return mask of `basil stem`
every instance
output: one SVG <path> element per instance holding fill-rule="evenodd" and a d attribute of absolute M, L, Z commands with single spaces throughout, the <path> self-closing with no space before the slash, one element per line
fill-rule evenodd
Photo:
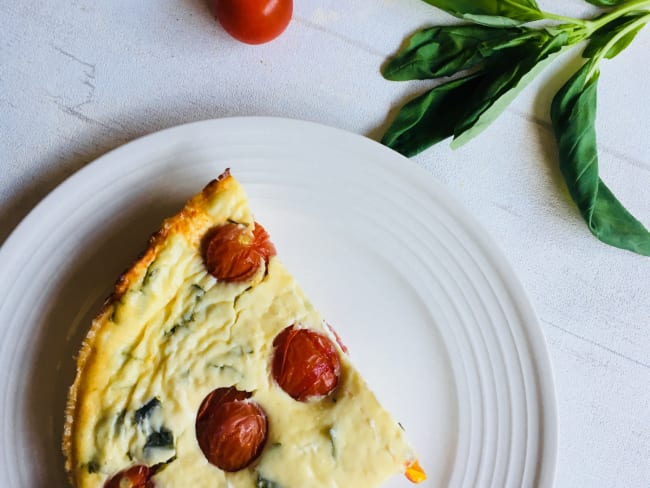
<path fill-rule="evenodd" d="M 145 450 L 155 448 L 174 449 L 174 437 L 172 432 L 166 428 L 162 427 L 159 431 L 154 431 L 150 433 L 147 437 L 144 447 Z"/>

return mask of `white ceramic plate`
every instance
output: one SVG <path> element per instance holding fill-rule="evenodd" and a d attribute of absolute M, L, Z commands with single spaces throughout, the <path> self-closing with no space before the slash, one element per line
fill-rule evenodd
<path fill-rule="evenodd" d="M 132 262 L 160 221 L 227 167 L 245 185 L 256 217 L 270 232 L 281 257 L 320 311 L 338 330 L 349 347 L 352 358 L 386 407 L 402 422 L 430 477 L 422 486 L 511 487 L 551 486 L 554 476 L 557 444 L 555 396 L 547 350 L 535 315 L 510 267 L 478 224 L 426 172 L 391 150 L 360 136 L 311 123 L 269 118 L 236 118 L 201 122 L 162 131 L 108 153 L 67 180 L 37 206 L 0 249 L 0 487 L 65 487 L 60 445 L 65 397 L 74 374 L 73 359 L 88 326 L 119 273 Z M 389 487 L 410 486 L 403 478 L 391 480 Z"/>

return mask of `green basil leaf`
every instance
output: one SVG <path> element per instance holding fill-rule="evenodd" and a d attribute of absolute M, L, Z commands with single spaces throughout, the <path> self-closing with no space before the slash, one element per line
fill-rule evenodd
<path fill-rule="evenodd" d="M 145 450 L 155 448 L 174 449 L 174 440 L 173 433 L 169 430 L 163 427 L 158 431 L 153 431 L 147 438 L 144 447 Z"/>
<path fill-rule="evenodd" d="M 383 144 L 407 156 L 412 156 L 426 149 L 432 145 L 453 135 L 455 127 L 460 120 L 463 105 L 465 101 L 477 87 L 484 73 L 481 72 L 451 81 L 437 86 L 403 106 L 381 140 Z"/>
<path fill-rule="evenodd" d="M 631 0 L 586 0 L 587 2 L 597 6 L 604 7 L 610 7 L 623 4 L 628 2 Z"/>
<path fill-rule="evenodd" d="M 282 488 L 281 485 L 264 477 L 260 474 L 258 472 L 258 474 L 255 487 L 258 488 Z"/>
<path fill-rule="evenodd" d="M 563 33 L 553 36 L 544 31 L 535 31 L 539 33 L 538 39 L 531 38 L 529 43 L 520 47 L 502 58 L 502 65 L 491 67 L 489 74 L 484 81 L 470 96 L 465 102 L 466 108 L 461 121 L 454 130 L 454 139 L 451 144 L 451 148 L 458 148 L 482 132 L 500 115 L 521 91 L 551 62 L 553 58 L 568 42 L 568 35 Z"/>
<path fill-rule="evenodd" d="M 560 90 L 553 99 L 551 107 L 551 118 L 559 151 L 560 167 L 570 194 L 592 233 L 604 243 L 650 257 L 650 233 L 619 201 L 599 177 L 597 147 L 595 127 L 597 100 L 597 88 L 598 72 L 588 76 L 594 65 L 591 61 L 582 67 Z"/>
<path fill-rule="evenodd" d="M 406 46 L 383 67 L 383 75 L 386 79 L 397 81 L 417 79 L 428 79 L 452 75 L 460 71 L 474 67 L 504 49 L 523 43 L 529 35 L 529 30 L 520 28 L 497 29 L 492 27 L 473 25 L 462 25 L 458 26 L 437 26 L 418 31 L 408 41 Z"/>
<path fill-rule="evenodd" d="M 491 39 L 487 39 L 478 45 L 477 48 L 480 52 L 483 58 L 487 60 L 491 60 L 502 54 L 506 55 L 503 51 L 523 46 L 538 45 L 541 40 L 548 38 L 548 33 L 546 30 L 534 29 L 523 27 L 517 27 L 519 28 L 495 29 L 501 31 L 505 31 L 509 34 L 499 37 L 495 37 Z M 512 57 L 508 52 L 508 57 Z"/>
<path fill-rule="evenodd" d="M 135 411 L 134 416 L 134 423 L 141 425 L 146 418 L 150 417 L 151 413 L 157 408 L 160 407 L 161 403 L 157 397 L 154 397 L 141 407 Z"/>
<path fill-rule="evenodd" d="M 627 48 L 634 39 L 638 33 L 646 24 L 641 24 L 636 27 L 632 30 L 626 34 L 613 45 L 608 52 L 605 57 L 609 59 L 613 58 L 626 48 Z"/>
<path fill-rule="evenodd" d="M 543 19 L 544 17 L 535 0 L 424 0 L 424 1 L 453 15 L 476 23 L 498 27 L 512 26 L 531 21 Z"/>
<path fill-rule="evenodd" d="M 510 48 L 501 50 L 503 43 L 490 49 L 491 54 L 481 70 L 471 75 L 438 86 L 408 103 L 402 108 L 382 139 L 382 143 L 407 156 L 412 156 L 449 137 L 455 136 L 452 147 L 458 147 L 485 129 L 507 106 L 534 76 L 550 62 L 550 55 L 559 51 L 567 42 L 568 37 L 565 32 L 554 36 L 543 30 L 526 29 L 520 37 L 504 43 Z"/>
<path fill-rule="evenodd" d="M 590 37 L 589 42 L 583 52 L 583 57 L 587 58 L 591 58 L 597 55 L 601 50 L 605 48 L 606 44 L 622 31 L 640 18 L 649 14 L 646 12 L 632 13 L 616 19 L 608 23 L 599 29 Z M 641 24 L 618 40 L 608 51 L 604 56 L 609 59 L 614 57 L 627 47 L 645 24 Z"/>
<path fill-rule="evenodd" d="M 93 459 L 86 464 L 86 468 L 89 474 L 90 473 L 98 473 L 101 467 L 98 461 L 94 459 Z"/>

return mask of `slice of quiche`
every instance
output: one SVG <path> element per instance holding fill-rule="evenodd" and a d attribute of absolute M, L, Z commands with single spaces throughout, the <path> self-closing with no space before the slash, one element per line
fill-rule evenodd
<path fill-rule="evenodd" d="M 140 259 L 120 278 L 113 293 L 90 328 L 79 355 L 76 380 L 70 389 L 63 443 L 67 469 L 73 486 L 115 488 L 225 487 L 232 488 L 375 487 L 400 471 L 415 483 L 426 478 L 398 423 L 383 409 L 347 357 L 346 350 L 280 262 L 267 233 L 253 218 L 244 191 L 228 170 L 187 203 L 180 213 L 166 220 Z"/>

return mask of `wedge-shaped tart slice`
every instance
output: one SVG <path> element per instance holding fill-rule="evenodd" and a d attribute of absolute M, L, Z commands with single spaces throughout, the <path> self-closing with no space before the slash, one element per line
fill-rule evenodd
<path fill-rule="evenodd" d="M 244 191 L 227 171 L 186 204 L 180 213 L 166 220 L 142 257 L 120 278 L 111 297 L 93 323 L 79 355 L 77 375 L 69 395 L 63 446 L 72 483 L 78 487 L 171 487 L 314 488 L 321 487 L 364 488 L 377 486 L 396 473 L 404 473 L 414 482 L 425 478 L 397 422 L 383 409 L 349 361 L 344 348 L 274 254 L 275 250 L 265 230 L 253 220 Z"/>

